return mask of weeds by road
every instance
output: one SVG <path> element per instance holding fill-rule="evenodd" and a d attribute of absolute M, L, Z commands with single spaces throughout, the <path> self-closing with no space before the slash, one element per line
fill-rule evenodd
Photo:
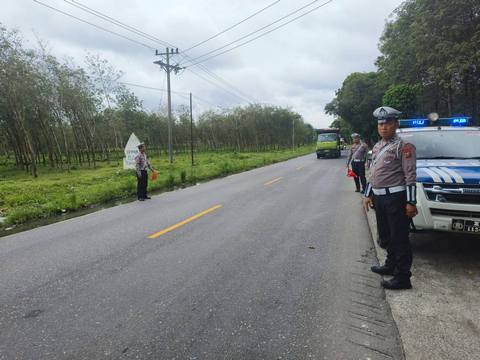
<path fill-rule="evenodd" d="M 72 212 L 112 201 L 118 199 L 128 198 L 134 195 L 136 191 L 136 179 L 133 171 L 123 170 L 121 162 L 108 164 L 102 162 L 95 168 L 78 168 L 68 172 L 64 170 L 44 168 L 39 170 L 39 177 L 35 179 L 21 171 L 10 167 L 0 168 L 0 216 L 2 220 L 0 227 L 7 227 L 16 224 L 22 224 L 35 219 L 54 217 L 63 213 Z M 295 151 L 283 150 L 273 152 L 231 153 L 202 153 L 196 154 L 196 165 L 192 168 L 190 154 L 176 154 L 173 166 L 169 166 L 167 157 L 151 158 L 152 164 L 159 172 L 158 178 L 155 182 L 149 181 L 149 191 L 165 191 L 181 186 L 187 186 L 198 182 L 239 172 L 270 164 L 313 152 L 315 147 L 308 146 L 299 148 Z"/>

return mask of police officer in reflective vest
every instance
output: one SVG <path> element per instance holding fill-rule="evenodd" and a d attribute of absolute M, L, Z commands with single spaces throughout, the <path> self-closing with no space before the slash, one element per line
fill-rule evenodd
<path fill-rule="evenodd" d="M 383 275 L 393 275 L 393 279 L 381 281 L 382 286 L 387 289 L 411 289 L 411 279 L 412 251 L 409 239 L 409 228 L 411 219 L 417 214 L 416 201 L 416 150 L 412 144 L 400 138 L 396 134 L 399 124 L 398 118 L 401 112 L 386 106 L 375 109 L 374 115 L 378 120 L 378 132 L 382 139 L 373 147 L 369 179 L 364 195 L 363 204 L 366 211 L 370 208 L 375 208 L 379 237 L 387 242 L 387 257 L 384 265 L 370 267 L 373 272 Z"/>
<path fill-rule="evenodd" d="M 353 142 L 347 161 L 347 172 L 351 167 L 352 171 L 358 176 L 354 176 L 354 180 L 356 187 L 356 192 L 360 192 L 360 183 L 362 188 L 361 191 L 363 193 L 366 187 L 365 168 L 365 162 L 368 151 L 368 147 L 365 143 L 361 141 L 360 135 L 356 133 L 351 135 Z"/>

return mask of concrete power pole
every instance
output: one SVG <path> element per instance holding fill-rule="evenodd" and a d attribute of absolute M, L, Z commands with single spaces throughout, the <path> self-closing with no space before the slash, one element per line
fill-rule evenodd
<path fill-rule="evenodd" d="M 193 136 L 193 110 L 192 97 L 192 93 L 190 93 L 190 136 L 191 154 L 191 163 L 193 167 L 194 165 L 194 155 Z"/>
<path fill-rule="evenodd" d="M 292 122 L 292 151 L 295 151 L 295 120 L 293 117 Z"/>
<path fill-rule="evenodd" d="M 174 50 L 167 47 L 165 53 L 159 53 L 157 49 L 155 55 L 160 56 L 166 56 L 166 62 L 160 60 L 153 63 L 162 67 L 165 71 L 167 75 L 167 86 L 168 108 L 168 143 L 169 163 L 172 164 L 173 162 L 172 139 L 172 120 L 171 97 L 170 72 L 171 74 L 172 69 L 176 75 L 182 69 L 178 64 L 174 65 L 170 65 L 170 56 L 175 54 L 179 54 L 178 48 Z"/>

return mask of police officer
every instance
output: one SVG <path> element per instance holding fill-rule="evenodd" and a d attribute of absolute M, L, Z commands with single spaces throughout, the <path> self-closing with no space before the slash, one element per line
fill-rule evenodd
<path fill-rule="evenodd" d="M 417 214 L 416 201 L 416 150 L 412 144 L 400 138 L 396 134 L 399 124 L 398 120 L 400 112 L 392 108 L 383 106 L 375 110 L 374 115 L 378 120 L 378 132 L 382 139 L 373 147 L 369 180 L 364 195 L 363 204 L 366 211 L 375 207 L 379 237 L 387 242 L 387 257 L 384 265 L 370 267 L 373 272 L 383 275 L 393 275 L 392 280 L 383 280 L 381 283 L 384 288 L 391 289 L 411 289 L 411 279 L 412 251 L 409 239 L 409 227 L 411 219 Z"/>
<path fill-rule="evenodd" d="M 147 169 L 154 170 L 149 161 L 145 152 L 145 146 L 142 142 L 138 145 L 139 153 L 135 158 L 136 165 L 137 185 L 137 196 L 139 201 L 143 201 L 147 199 L 151 199 L 151 197 L 147 196 L 148 176 Z"/>
<path fill-rule="evenodd" d="M 361 141 L 360 135 L 354 132 L 351 136 L 353 141 L 352 147 L 351 147 L 347 161 L 347 172 L 351 167 L 352 171 L 358 176 L 354 176 L 354 180 L 356 187 L 356 192 L 360 192 L 360 183 L 362 188 L 361 191 L 363 193 L 366 187 L 365 168 L 365 162 L 368 151 L 368 145 Z"/>

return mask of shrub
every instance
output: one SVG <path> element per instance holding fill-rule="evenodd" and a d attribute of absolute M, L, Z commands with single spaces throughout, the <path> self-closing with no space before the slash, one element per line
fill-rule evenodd
<path fill-rule="evenodd" d="M 231 173 L 232 171 L 231 164 L 228 162 L 225 161 L 220 164 L 220 174 L 223 176 L 225 176 Z"/>
<path fill-rule="evenodd" d="M 182 185 L 185 185 L 186 183 L 187 174 L 185 170 L 182 170 L 180 174 L 180 177 Z"/>
<path fill-rule="evenodd" d="M 167 189 L 173 189 L 175 185 L 175 178 L 173 174 L 171 173 L 169 173 L 167 177 L 165 185 Z"/>

